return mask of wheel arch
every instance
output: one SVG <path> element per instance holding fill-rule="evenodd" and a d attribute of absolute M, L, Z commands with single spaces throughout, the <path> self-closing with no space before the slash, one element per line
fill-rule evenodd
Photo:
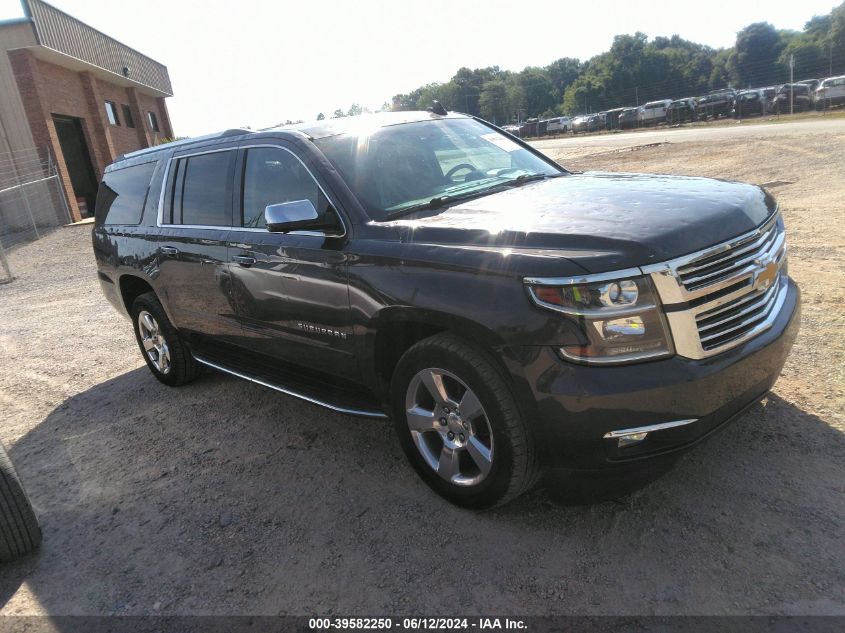
<path fill-rule="evenodd" d="M 151 283 L 143 277 L 131 274 L 123 274 L 119 279 L 118 283 L 120 294 L 126 314 L 131 315 L 131 309 L 133 303 L 137 297 L 148 292 L 152 292 L 158 296 Z"/>
<path fill-rule="evenodd" d="M 448 332 L 482 348 L 496 363 L 507 376 L 511 375 L 496 350 L 505 343 L 495 332 L 468 318 L 442 312 L 401 307 L 383 309 L 372 324 L 372 338 L 370 350 L 380 394 L 386 398 L 389 393 L 389 385 L 396 365 L 404 353 L 417 342 L 440 333 Z"/>

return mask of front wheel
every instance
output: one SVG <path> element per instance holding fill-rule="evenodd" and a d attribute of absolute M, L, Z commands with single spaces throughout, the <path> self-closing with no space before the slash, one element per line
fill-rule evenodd
<path fill-rule="evenodd" d="M 503 504 L 525 492 L 535 484 L 539 474 L 539 465 L 534 444 L 524 416 L 502 372 L 484 351 L 450 334 L 441 334 L 419 342 L 406 352 L 397 365 L 391 384 L 391 394 L 394 424 L 404 452 L 419 475 L 432 489 L 451 502 L 466 507 L 481 509 Z"/>

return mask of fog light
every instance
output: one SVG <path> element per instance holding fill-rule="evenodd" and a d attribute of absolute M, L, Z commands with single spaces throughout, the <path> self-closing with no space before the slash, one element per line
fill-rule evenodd
<path fill-rule="evenodd" d="M 635 433 L 623 436 L 618 438 L 618 448 L 623 448 L 631 445 L 636 444 L 646 439 L 648 432 L 641 432 L 639 433 Z"/>

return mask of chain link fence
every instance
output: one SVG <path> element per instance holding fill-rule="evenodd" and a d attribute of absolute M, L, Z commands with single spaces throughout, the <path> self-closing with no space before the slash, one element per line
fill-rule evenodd
<path fill-rule="evenodd" d="M 7 251 L 17 245 L 37 239 L 56 228 L 72 221 L 64 191 L 61 184 L 55 162 L 49 149 L 29 148 L 0 154 L 0 284 L 12 281 L 13 273 L 7 258 Z"/>

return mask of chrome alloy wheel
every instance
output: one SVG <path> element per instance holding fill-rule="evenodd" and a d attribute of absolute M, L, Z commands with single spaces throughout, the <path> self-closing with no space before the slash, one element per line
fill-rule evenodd
<path fill-rule="evenodd" d="M 169 348 L 156 320 L 149 311 L 143 310 L 138 314 L 138 327 L 141 340 L 144 349 L 153 366 L 162 374 L 168 374 L 171 368 L 171 364 Z"/>
<path fill-rule="evenodd" d="M 419 371 L 410 381 L 406 394 L 406 417 L 413 441 L 425 461 L 441 478 L 460 486 L 471 486 L 480 483 L 491 471 L 493 456 L 493 435 L 489 420 L 478 397 L 463 381 L 453 374 L 442 369 L 429 368 Z"/>

